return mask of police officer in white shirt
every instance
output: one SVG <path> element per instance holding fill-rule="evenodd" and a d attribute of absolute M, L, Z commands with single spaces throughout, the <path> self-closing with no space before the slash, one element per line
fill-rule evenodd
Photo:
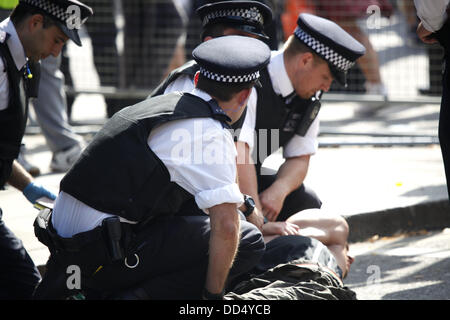
<path fill-rule="evenodd" d="M 321 201 L 313 191 L 305 187 L 303 183 L 308 171 L 310 157 L 315 154 L 318 148 L 319 119 L 317 116 L 321 105 L 314 96 L 319 92 L 327 92 L 334 79 L 345 85 L 347 72 L 357 59 L 365 53 L 365 47 L 332 21 L 309 14 L 299 14 L 296 28 L 281 50 L 272 52 L 271 62 L 263 72 L 261 78 L 262 88 L 253 91 L 248 103 L 246 117 L 238 138 L 238 172 L 242 192 L 254 197 L 257 207 L 269 221 L 284 221 L 293 214 L 305 209 L 321 207 Z M 262 162 L 275 151 L 281 146 L 285 160 L 275 175 L 268 175 L 261 171 Z M 256 169 L 252 164 L 254 160 Z"/>
<path fill-rule="evenodd" d="M 430 44 L 439 42 L 444 49 L 445 69 L 443 73 L 443 91 L 440 114 L 439 125 L 439 139 L 442 152 L 447 183 L 448 194 L 450 198 L 450 95 L 450 74 L 449 70 L 450 58 L 450 39 L 449 0 L 438 0 L 432 1 L 414 0 L 415 5 L 417 10 L 417 14 L 421 21 L 418 26 L 417 33 L 420 39 L 425 43 Z"/>
<path fill-rule="evenodd" d="M 230 35 L 241 35 L 256 38 L 266 42 L 270 40 L 265 29 L 269 28 L 272 22 L 272 10 L 267 6 L 259 1 L 251 0 L 241 0 L 237 1 L 231 0 L 227 1 L 212 1 L 199 7 L 196 12 L 202 22 L 202 32 L 200 37 L 202 41 L 206 41 L 218 37 Z M 198 67 L 194 61 L 189 61 L 184 65 L 172 71 L 169 75 L 150 95 L 150 97 L 175 91 L 190 92 L 194 87 L 194 83 L 193 79 Z"/>
<path fill-rule="evenodd" d="M 270 49 L 260 40 L 239 36 L 229 36 L 205 42 L 193 50 L 193 57 L 201 68 L 196 75 L 196 88 L 189 93 L 176 92 L 149 99 L 120 111 L 107 122 L 62 181 L 53 212 L 42 211 L 36 222 L 46 220 L 37 232 L 38 238 L 48 246 L 51 252 L 46 274 L 36 293 L 36 299 L 62 298 L 69 294 L 66 285 L 66 267 L 77 264 L 81 270 L 81 285 L 83 294 L 89 298 L 144 299 L 221 299 L 227 281 L 248 270 L 259 260 L 264 250 L 264 243 L 261 233 L 254 225 L 241 220 L 237 208 L 245 201 L 236 182 L 236 151 L 231 134 L 227 128 L 241 116 L 252 88 L 258 81 L 260 71 L 270 60 Z"/>
<path fill-rule="evenodd" d="M 43 197 L 54 199 L 54 195 L 43 187 L 33 182 L 33 178 L 15 160 L 18 156 L 27 119 L 28 103 L 28 97 L 36 97 L 39 81 L 39 74 L 36 62 L 50 55 L 58 56 L 64 44 L 69 38 L 80 45 L 80 39 L 77 32 L 84 20 L 92 14 L 92 10 L 77 1 L 61 0 L 20 0 L 19 5 L 15 8 L 10 17 L 0 23 L 0 190 L 7 183 L 23 192 L 24 196 L 32 203 Z M 40 277 L 33 263 L 20 242 L 1 220 L 2 211 L 0 210 L 0 279 L 0 299 L 29 299 Z M 66 10 L 72 5 L 74 10 L 78 10 L 78 25 L 68 26 L 68 19 L 73 18 L 72 14 Z"/>
<path fill-rule="evenodd" d="M 256 201 L 256 209 L 247 219 L 262 229 L 263 215 L 270 221 L 285 220 L 293 214 L 308 208 L 320 208 L 321 202 L 314 192 L 304 186 L 303 181 L 307 173 L 310 156 L 317 152 L 318 144 L 319 121 L 317 115 L 320 105 L 311 99 L 318 91 L 328 91 L 334 78 L 345 85 L 347 71 L 366 50 L 362 45 L 336 24 L 328 20 L 308 14 L 300 14 L 298 21 L 299 25 L 282 50 L 272 52 L 272 58 L 268 68 L 263 70 L 261 76 L 262 87 L 252 91 L 245 116 L 233 126 L 237 133 L 238 167 L 239 185 L 243 193 L 251 196 Z M 264 14 L 263 8 L 256 8 L 250 1 L 245 8 L 237 8 L 237 2 L 231 1 L 206 5 L 197 9 L 206 30 L 210 30 L 215 24 L 221 24 L 228 20 L 234 21 L 235 25 L 249 23 L 246 17 L 250 17 L 259 22 L 260 29 L 270 15 Z M 192 85 L 192 70 L 195 70 L 195 64 L 191 62 L 173 72 L 151 95 L 156 95 L 165 92 L 189 90 Z M 283 147 L 283 156 L 287 159 L 276 175 L 265 175 L 260 172 L 263 161 L 280 147 Z"/>
<path fill-rule="evenodd" d="M 202 22 L 202 30 L 201 37 L 202 41 L 207 41 L 214 38 L 230 35 L 240 35 L 259 39 L 267 43 L 271 41 L 266 33 L 272 24 L 272 10 L 266 5 L 258 1 L 249 0 L 237 1 L 230 0 L 228 1 L 211 1 L 199 7 L 196 12 Z M 166 79 L 151 93 L 150 97 L 172 92 L 176 91 L 189 92 L 194 88 L 194 75 L 199 70 L 199 66 L 193 61 L 189 61 L 184 65 L 172 71 Z M 246 195 L 245 212 L 247 220 L 261 229 L 263 222 L 263 218 L 259 211 L 254 209 L 255 204 L 253 198 Z M 243 115 L 236 123 L 233 124 L 233 128 L 241 127 L 245 116 L 245 111 Z"/>

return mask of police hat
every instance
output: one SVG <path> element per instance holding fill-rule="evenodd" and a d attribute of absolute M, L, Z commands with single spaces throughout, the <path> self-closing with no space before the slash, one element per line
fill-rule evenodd
<path fill-rule="evenodd" d="M 202 43 L 193 50 L 192 55 L 194 59 L 198 64 L 200 68 L 200 73 L 207 78 L 222 83 L 245 83 L 256 82 L 260 75 L 260 70 L 269 64 L 271 52 L 267 45 L 261 41 L 253 38 L 233 35 L 216 38 Z"/>
<path fill-rule="evenodd" d="M 299 15 L 297 22 L 298 25 L 294 32 L 296 38 L 307 46 L 328 63 L 330 70 L 337 81 L 343 85 L 346 85 L 346 75 L 348 71 L 355 63 L 358 58 L 365 54 L 365 47 L 348 33 L 335 23 L 329 20 L 311 14 L 303 13 Z"/>
<path fill-rule="evenodd" d="M 67 36 L 79 46 L 83 45 L 78 34 L 78 29 L 80 29 L 82 24 L 93 14 L 93 10 L 86 5 L 76 0 L 21 0 L 19 2 L 39 9 L 46 13 L 55 20 L 60 28 Z"/>
<path fill-rule="evenodd" d="M 240 30 L 248 33 L 253 34 L 265 39 L 269 37 L 265 34 L 264 29 L 272 20 L 272 10 L 262 2 L 248 0 L 246 1 L 208 1 L 211 2 L 200 7 L 196 11 L 202 21 L 203 28 L 216 23 L 223 23 Z"/>

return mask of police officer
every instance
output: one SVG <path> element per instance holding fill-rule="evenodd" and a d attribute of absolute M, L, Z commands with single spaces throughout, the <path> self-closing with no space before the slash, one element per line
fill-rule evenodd
<path fill-rule="evenodd" d="M 230 0 L 228 1 L 212 1 L 198 8 L 196 12 L 202 22 L 202 28 L 201 37 L 202 41 L 206 41 L 218 37 L 230 35 L 241 35 L 256 38 L 266 42 L 269 38 L 264 30 L 272 23 L 272 10 L 267 6 L 260 2 L 251 0 L 237 1 Z M 150 95 L 150 97 L 174 91 L 182 91 L 189 92 L 194 86 L 193 78 L 199 68 L 194 61 L 189 61 L 184 65 L 172 71 L 169 75 Z"/>
<path fill-rule="evenodd" d="M 78 26 L 68 27 L 66 20 L 75 16 L 67 14 L 68 6 L 73 5 L 77 7 L 81 15 L 77 17 L 80 22 L 93 13 L 90 9 L 77 1 L 35 0 L 22 0 L 12 13 L 10 18 L 3 21 L 0 25 L 0 176 L 0 188 L 8 183 L 21 191 L 30 202 L 35 203 L 40 197 L 55 198 L 53 194 L 41 186 L 34 183 L 32 178 L 15 160 L 19 152 L 27 118 L 28 102 L 28 97 L 35 96 L 38 88 L 38 69 L 34 69 L 33 65 L 40 60 L 50 55 L 57 56 L 65 42 L 70 38 L 79 45 L 81 44 L 77 31 Z M 0 278 L 0 298 L 29 298 L 39 280 L 39 275 L 33 263 L 27 254 L 21 243 L 0 220 L 0 259 L 9 263 L 1 263 Z"/>
<path fill-rule="evenodd" d="M 309 14 L 301 14 L 298 19 L 298 27 L 286 44 L 284 49 L 272 53 L 271 64 L 262 71 L 261 78 L 262 87 L 252 91 L 246 114 L 233 127 L 239 135 L 237 143 L 239 184 L 242 192 L 254 199 L 257 208 L 247 217 L 250 221 L 262 229 L 263 221 L 262 212 L 270 221 L 285 220 L 294 213 L 309 208 L 320 208 L 321 202 L 314 192 L 303 185 L 303 181 L 307 173 L 310 156 L 316 152 L 318 146 L 317 139 L 319 123 L 317 116 L 318 104 L 310 99 L 318 90 L 327 91 L 334 78 L 345 84 L 347 70 L 354 64 L 355 60 L 365 52 L 365 48 L 335 23 Z M 217 23 L 227 19 L 245 24 L 251 16 L 253 21 L 265 22 L 268 15 L 263 13 L 255 14 L 254 2 L 248 2 L 245 8 L 236 7 L 238 2 L 231 1 L 227 4 L 223 3 L 212 4 L 199 8 L 198 12 L 208 31 Z M 188 90 L 192 85 L 192 74 L 196 67 L 194 63 L 190 62 L 173 72 L 151 95 L 155 95 L 164 92 Z M 286 161 L 276 175 L 263 175 L 260 171 L 263 161 L 280 146 L 283 148 Z M 255 161 L 251 157 L 252 153 L 256 154 Z"/>
<path fill-rule="evenodd" d="M 39 97 L 33 101 L 33 105 L 37 121 L 50 149 L 53 153 L 50 165 L 51 170 L 55 172 L 65 172 L 74 162 L 81 152 L 84 145 L 84 141 L 82 137 L 74 132 L 68 121 L 65 93 L 63 88 L 64 84 L 64 77 L 60 70 L 61 60 L 61 55 L 56 57 L 50 56 L 42 60 L 40 64 Z M 40 168 L 27 161 L 25 153 L 25 145 L 22 145 L 21 151 L 18 157 L 18 162 L 34 177 L 40 175 Z M 0 20 L 4 20 L 18 4 L 20 0 L 0 0 Z"/>
<path fill-rule="evenodd" d="M 197 9 L 205 5 L 219 2 L 232 1 L 236 2 L 236 0 L 192 0 L 190 4 L 190 8 L 187 8 L 188 17 L 188 22 L 186 28 L 185 56 L 187 61 L 192 60 L 191 52 L 197 45 L 203 41 L 203 37 L 201 35 L 204 29 L 203 26 L 203 21 L 199 20 L 197 14 Z M 279 43 L 278 38 L 278 20 L 270 18 L 271 19 L 264 23 L 264 34 L 268 37 L 260 40 L 265 42 L 272 49 L 278 48 Z M 252 1 L 260 2 L 266 5 L 271 9 L 277 8 L 276 3 L 271 0 L 254 0 Z M 242 21 L 236 20 L 234 22 L 228 21 L 238 26 Z M 244 2 L 248 2 L 250 0 L 243 0 Z"/>
<path fill-rule="evenodd" d="M 445 68 L 443 76 L 443 90 L 440 113 L 439 124 L 439 137 L 443 158 L 447 184 L 448 193 L 450 198 L 450 108 L 450 74 L 449 70 L 450 58 L 450 22 L 449 15 L 450 11 L 449 4 L 449 0 L 426 1 L 414 0 L 418 15 L 421 21 L 417 29 L 417 33 L 422 42 L 430 44 L 439 42 L 444 49 Z"/>
<path fill-rule="evenodd" d="M 36 291 L 36 299 L 65 297 L 70 292 L 66 286 L 67 267 L 73 265 L 80 266 L 82 293 L 89 298 L 156 299 L 218 299 L 222 296 L 228 276 L 233 277 L 249 270 L 260 258 L 264 250 L 262 235 L 254 225 L 240 220 L 237 208 L 244 200 L 236 181 L 236 152 L 232 137 L 227 128 L 241 116 L 252 88 L 258 80 L 260 71 L 270 60 L 270 50 L 262 41 L 240 36 L 230 36 L 211 40 L 200 45 L 192 53 L 200 68 L 196 76 L 196 88 L 189 93 L 178 92 L 149 99 L 120 111 L 111 118 L 96 136 L 77 162 L 61 181 L 60 192 L 51 215 L 44 210 L 35 222 L 45 227 L 36 229 L 39 239 L 50 247 L 51 254 L 44 279 Z"/>
<path fill-rule="evenodd" d="M 219 37 L 230 35 L 240 35 L 259 39 L 267 43 L 270 39 L 266 33 L 266 29 L 272 25 L 272 10 L 264 4 L 258 1 L 245 0 L 245 1 L 231 1 L 212 1 L 198 8 L 197 13 L 202 23 L 202 27 L 201 40 L 206 41 Z M 189 61 L 184 65 L 170 73 L 168 77 L 151 93 L 150 97 L 159 95 L 175 91 L 181 91 L 188 92 L 194 88 L 194 76 L 199 69 L 195 61 Z M 244 204 L 241 208 L 245 213 L 248 221 L 261 228 L 263 221 L 262 217 L 257 210 L 253 210 L 255 204 L 252 198 L 246 195 Z M 233 124 L 233 128 L 241 127 L 245 116 L 245 111 L 243 115 L 239 120 Z"/>
<path fill-rule="evenodd" d="M 334 79 L 345 85 L 347 72 L 357 59 L 365 53 L 365 47 L 332 21 L 310 14 L 300 14 L 297 21 L 297 27 L 281 50 L 272 52 L 271 62 L 263 72 L 261 78 L 262 88 L 253 91 L 247 106 L 246 117 L 238 138 L 238 170 L 241 191 L 253 197 L 257 207 L 269 221 L 285 220 L 294 213 L 305 209 L 321 207 L 321 202 L 314 192 L 305 187 L 303 182 L 307 174 L 310 158 L 318 149 L 317 137 L 319 129 L 319 120 L 317 116 L 321 105 L 314 99 L 317 92 L 327 92 Z M 277 149 L 282 146 L 285 160 L 275 175 L 268 175 L 261 172 L 262 162 Z M 252 152 L 256 155 L 250 160 Z M 256 165 L 252 166 L 253 158 Z"/>

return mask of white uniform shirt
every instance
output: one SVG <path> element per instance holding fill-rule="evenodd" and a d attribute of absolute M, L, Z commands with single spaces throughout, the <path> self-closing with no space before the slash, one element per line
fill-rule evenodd
<path fill-rule="evenodd" d="M 6 42 L 13 58 L 16 66 L 18 71 L 19 70 L 24 67 L 27 61 L 24 49 L 13 24 L 8 17 L 0 23 L 0 31 L 4 31 L 10 35 Z M 7 73 L 4 66 L 3 59 L 0 59 L 0 111 L 4 110 L 8 107 L 9 97 L 9 83 Z"/>
<path fill-rule="evenodd" d="M 165 90 L 164 93 L 165 94 L 177 91 L 182 92 L 190 92 L 195 89 L 194 79 L 188 75 L 180 75 L 177 79 L 169 84 Z"/>
<path fill-rule="evenodd" d="M 317 138 L 319 131 L 319 118 L 317 117 L 313 122 L 304 137 L 297 135 L 293 136 L 283 149 L 283 155 L 285 158 L 294 157 L 305 155 L 311 155 L 317 152 L 318 146 L 318 142 Z M 294 89 L 285 68 L 283 56 L 283 50 L 278 51 L 273 51 L 270 62 L 268 66 L 268 71 L 272 82 L 273 88 L 276 94 L 286 97 L 292 93 Z M 255 89 L 253 89 L 247 105 L 247 111 L 244 123 L 240 132 L 238 140 L 248 144 L 251 152 L 253 152 L 255 137 L 256 118 L 257 106 L 257 94 Z"/>
<path fill-rule="evenodd" d="M 442 28 L 443 25 L 448 17 L 446 11 L 446 9 L 449 5 L 450 0 L 414 0 L 415 6 L 417 10 L 417 15 L 421 20 L 424 27 L 429 31 L 435 32 Z"/>
<path fill-rule="evenodd" d="M 169 171 L 171 181 L 178 184 L 194 196 L 198 206 L 206 213 L 208 208 L 224 203 L 235 203 L 239 206 L 243 201 L 243 197 L 236 182 L 236 149 L 230 132 L 223 129 L 220 122 L 211 118 L 196 118 L 168 122 L 153 129 L 148 139 L 149 146 L 162 161 Z M 99 225 L 103 219 L 111 216 L 111 214 L 96 210 L 82 203 L 65 192 L 61 192 L 55 203 L 52 222 L 59 235 L 65 237 L 70 237 L 77 233 L 90 230 Z M 191 93 L 207 101 L 211 99 L 209 95 L 199 90 L 193 90 Z"/>

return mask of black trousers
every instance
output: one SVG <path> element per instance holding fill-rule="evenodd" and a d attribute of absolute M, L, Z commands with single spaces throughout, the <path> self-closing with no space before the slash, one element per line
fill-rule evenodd
<path fill-rule="evenodd" d="M 11 230 L 7 227 L 2 219 L 2 211 L 0 208 L 0 300 L 30 299 L 35 288 L 41 278 L 39 273 L 31 258 L 24 247 L 21 240 L 17 238 Z"/>
<path fill-rule="evenodd" d="M 439 130 L 438 132 L 444 165 L 447 185 L 448 194 L 450 198 L 450 70 L 450 20 L 447 20 L 442 29 L 437 32 L 437 36 L 440 43 L 444 48 L 445 58 L 445 69 L 443 75 L 443 88 L 439 122 Z"/>
<path fill-rule="evenodd" d="M 296 213 L 302 210 L 314 208 L 319 208 L 322 206 L 322 202 L 313 190 L 309 188 L 302 184 L 301 186 L 289 194 L 286 198 L 282 209 L 280 213 L 277 218 L 277 221 L 284 221 L 291 216 Z M 258 192 L 261 192 L 266 189 L 273 184 L 276 179 L 276 175 L 258 175 Z"/>
<path fill-rule="evenodd" d="M 171 218 L 161 219 L 152 223 L 137 234 L 136 242 L 139 248 L 136 252 L 139 262 L 135 268 L 128 268 L 122 260 L 104 267 L 92 277 L 82 277 L 81 282 L 82 289 L 111 294 L 138 288 L 143 289 L 150 299 L 200 299 L 205 283 L 208 264 L 208 258 L 210 227 L 209 217 L 204 215 L 196 216 L 179 216 Z M 241 220 L 241 238 L 237 256 L 230 272 L 229 279 L 248 271 L 256 265 L 263 254 L 265 247 L 262 235 L 254 225 Z M 66 271 L 68 265 L 59 265 L 57 257 L 51 256 L 47 266 L 47 271 L 42 282 L 39 286 L 35 295 L 35 299 L 54 299 L 61 298 L 54 295 L 64 292 L 67 276 Z M 133 265 L 138 261 L 132 253 L 127 259 L 128 265 Z M 59 281 L 62 288 L 54 290 L 54 283 Z M 82 275 L 87 268 L 79 264 Z M 92 274 L 92 268 L 86 274 Z"/>
<path fill-rule="evenodd" d="M 326 246 L 316 239 L 302 236 L 293 235 L 289 236 L 281 236 L 274 239 L 267 243 L 265 253 L 260 261 L 250 273 L 256 275 L 263 273 L 279 264 L 286 263 L 299 259 L 304 259 L 313 262 L 315 262 L 327 267 L 333 271 L 342 279 L 342 271 L 338 265 L 336 259 Z"/>
<path fill-rule="evenodd" d="M 449 68 L 450 60 L 448 57 L 449 53 L 447 53 L 446 65 L 446 69 L 444 74 L 443 85 L 443 92 L 441 106 L 440 110 L 439 127 L 439 137 L 440 143 L 443 159 L 446 177 L 448 194 L 450 198 L 450 100 L 449 87 L 450 83 L 449 74 Z"/>

